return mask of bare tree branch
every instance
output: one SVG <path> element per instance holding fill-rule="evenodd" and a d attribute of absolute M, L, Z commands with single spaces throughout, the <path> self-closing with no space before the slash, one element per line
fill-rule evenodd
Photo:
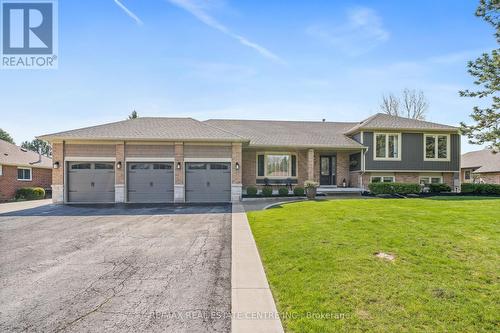
<path fill-rule="evenodd" d="M 393 94 L 385 95 L 382 96 L 382 102 L 380 106 L 381 111 L 387 114 L 397 116 L 421 120 L 425 119 L 425 115 L 429 105 L 423 91 L 418 91 L 414 89 L 411 90 L 407 88 L 403 90 L 401 98 L 397 97 Z"/>
<path fill-rule="evenodd" d="M 381 111 L 387 114 L 395 116 L 400 116 L 400 102 L 398 98 L 394 95 L 392 93 L 388 95 L 382 95 L 382 102 L 380 106 Z"/>

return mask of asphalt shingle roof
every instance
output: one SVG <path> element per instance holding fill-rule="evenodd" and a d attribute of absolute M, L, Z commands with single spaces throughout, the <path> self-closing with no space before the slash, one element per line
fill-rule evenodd
<path fill-rule="evenodd" d="M 17 146 L 6 141 L 0 140 L 0 165 L 9 165 L 31 167 L 48 168 L 52 168 L 52 160 L 49 158 L 44 156 L 40 156 L 37 152 L 30 151 Z"/>
<path fill-rule="evenodd" d="M 450 131 L 458 131 L 457 127 L 419 120 L 406 118 L 404 117 L 393 116 L 381 113 L 378 113 L 370 117 L 359 123 L 348 131 L 348 133 L 354 133 L 363 130 L 373 129 L 416 130 L 427 130 Z"/>
<path fill-rule="evenodd" d="M 461 168 L 479 168 L 473 172 L 479 173 L 496 172 L 500 172 L 500 153 L 492 154 L 492 150 L 486 149 L 477 151 L 469 152 L 462 155 L 461 160 Z"/>
<path fill-rule="evenodd" d="M 345 132 L 357 124 L 356 123 L 340 122 L 321 122 L 299 121 L 279 121 L 257 120 L 234 120 L 212 119 L 205 122 L 215 127 L 223 129 L 249 139 L 251 146 L 282 146 L 305 147 L 328 147 L 351 148 L 362 148 L 363 146 L 354 140 L 344 135 Z"/>
<path fill-rule="evenodd" d="M 140 117 L 135 119 L 127 120 L 84 128 L 61 132 L 40 136 L 39 138 L 44 140 L 65 139 L 104 140 L 120 140 L 124 139 L 133 140 L 172 140 L 195 141 L 201 140 L 220 141 L 245 141 L 243 138 L 223 130 L 208 125 L 204 123 L 191 118 Z"/>

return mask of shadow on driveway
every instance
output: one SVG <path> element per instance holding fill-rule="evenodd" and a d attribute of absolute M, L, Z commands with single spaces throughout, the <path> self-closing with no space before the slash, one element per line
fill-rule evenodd
<path fill-rule="evenodd" d="M 115 204 L 104 204 L 102 205 L 49 205 L 19 210 L 0 214 L 0 216 L 79 216 L 99 216 L 122 215 L 138 216 L 141 215 L 171 215 L 210 214 L 231 213 L 231 204 Z"/>

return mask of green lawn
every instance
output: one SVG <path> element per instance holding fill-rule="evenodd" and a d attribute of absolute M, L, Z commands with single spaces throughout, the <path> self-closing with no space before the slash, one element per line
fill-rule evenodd
<path fill-rule="evenodd" d="M 500 199 L 478 200 L 440 199 L 363 199 L 305 202 L 284 205 L 279 208 L 247 213 L 279 311 L 286 314 L 283 323 L 287 332 L 476 332 L 499 331 L 500 325 Z M 392 262 L 373 256 L 378 251 L 394 254 L 397 258 Z"/>

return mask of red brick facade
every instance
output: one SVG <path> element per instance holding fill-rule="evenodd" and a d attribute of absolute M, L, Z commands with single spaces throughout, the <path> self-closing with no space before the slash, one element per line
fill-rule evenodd
<path fill-rule="evenodd" d="M 17 166 L 12 166 L 2 165 L 2 174 L 0 177 L 0 201 L 5 201 L 13 199 L 15 195 L 17 189 L 25 187 L 41 187 L 45 189 L 50 189 L 52 181 L 52 169 L 32 168 L 32 181 L 27 181 L 17 180 Z"/>

